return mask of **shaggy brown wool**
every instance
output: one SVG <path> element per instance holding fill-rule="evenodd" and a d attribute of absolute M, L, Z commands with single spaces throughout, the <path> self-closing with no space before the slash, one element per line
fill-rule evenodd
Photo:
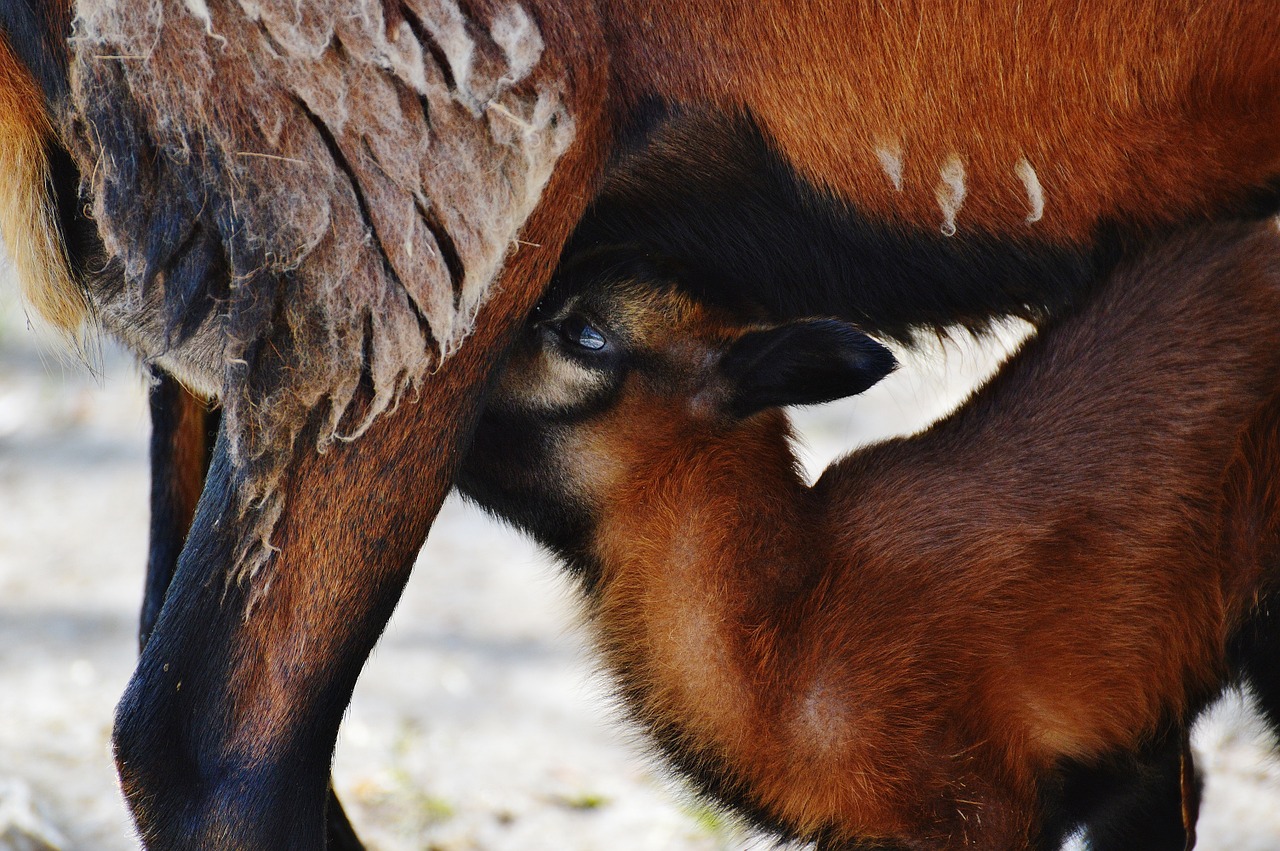
<path fill-rule="evenodd" d="M 559 82 L 539 70 L 543 42 L 533 19 L 517 4 L 478 9 L 470 18 L 451 0 L 345 3 L 266 0 L 153 0 L 144 8 L 117 0 L 83 0 L 77 4 L 72 74 L 75 117 L 64 120 L 106 247 L 124 262 L 127 286 L 119 293 L 97 292 L 100 311 L 117 325 L 152 310 L 164 318 L 143 344 L 144 354 L 177 371 L 192 385 L 221 391 L 233 456 L 241 471 L 241 512 L 258 514 L 241 552 L 241 575 L 253 573 L 271 554 L 268 536 L 283 506 L 275 491 L 296 435 L 311 416 L 325 417 L 318 448 L 358 435 L 461 344 L 574 129 Z M 363 379 L 373 402 L 348 410 Z M 186 357 L 191 350 L 222 356 Z"/>

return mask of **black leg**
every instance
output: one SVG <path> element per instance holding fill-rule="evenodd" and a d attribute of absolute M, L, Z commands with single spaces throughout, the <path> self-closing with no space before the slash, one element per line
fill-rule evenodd
<path fill-rule="evenodd" d="M 328 792 L 328 800 L 326 808 L 326 819 L 327 851 L 364 851 L 364 847 L 349 820 L 336 794 L 331 781 Z"/>
<path fill-rule="evenodd" d="M 139 648 L 145 647 L 158 617 L 188 534 L 199 497 L 202 491 L 221 415 L 192 395 L 176 380 L 160 370 L 152 368 L 153 385 L 149 397 L 152 432 L 150 444 L 151 481 L 148 560 L 139 628 Z"/>
<path fill-rule="evenodd" d="M 186 391 L 178 381 L 154 367 L 152 371 L 154 383 L 149 397 L 152 428 L 150 450 L 151 472 L 151 515 L 147 570 L 139 630 L 140 647 L 144 648 L 157 621 L 187 537 L 208 470 L 221 418 L 220 413 Z M 363 851 L 363 847 L 330 782 L 325 810 L 327 851 Z"/>

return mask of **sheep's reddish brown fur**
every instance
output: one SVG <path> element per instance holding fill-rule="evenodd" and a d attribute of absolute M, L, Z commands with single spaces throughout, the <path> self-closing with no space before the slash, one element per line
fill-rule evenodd
<path fill-rule="evenodd" d="M 1228 643 L 1249 621 L 1277 581 L 1280 451 L 1280 233 L 1269 223 L 1182 235 L 1119 268 L 1087 308 L 1043 333 L 958 413 L 921 436 L 866 449 L 832 465 L 811 489 L 799 477 L 785 418 L 777 409 L 736 421 L 717 408 L 715 360 L 742 329 L 674 293 L 606 296 L 602 328 L 627 341 L 617 398 L 601 413 L 539 420 L 539 405 L 583 391 L 542 386 L 563 381 L 553 349 L 521 349 L 493 404 L 528 412 L 518 427 L 528 441 L 546 435 L 544 499 L 581 503 L 591 519 L 587 547 L 599 568 L 590 599 L 590 616 L 607 664 L 634 714 L 689 765 L 704 765 L 777 823 L 801 836 L 885 841 L 897 847 L 1023 849 L 1040 837 L 1044 783 L 1066 761 L 1087 764 L 1139 749 L 1164 729 L 1185 729 L 1207 701 L 1241 673 L 1229 667 Z M 482 425 L 476 455 L 493 448 Z"/>
<path fill-rule="evenodd" d="M 1065 5 L 1048 2 L 809 2 L 769 0 L 736 6 L 717 0 L 603 0 L 621 103 L 626 106 L 650 97 L 752 111 L 788 160 L 810 179 L 873 215 L 916 227 L 943 223 L 939 207 L 940 172 L 955 158 L 963 167 L 965 192 L 956 227 L 1008 234 L 1025 233 L 1033 211 L 1018 163 L 1027 162 L 1044 192 L 1043 216 L 1032 225 L 1035 232 L 1060 241 L 1088 241 L 1100 222 L 1149 225 L 1209 214 L 1226 201 L 1280 176 L 1280 101 L 1273 82 L 1280 77 L 1280 17 L 1264 5 L 1238 0 L 1212 5 L 1192 0 L 1119 4 L 1096 0 Z M 888 175 L 880 154 L 899 160 L 901 187 Z"/>

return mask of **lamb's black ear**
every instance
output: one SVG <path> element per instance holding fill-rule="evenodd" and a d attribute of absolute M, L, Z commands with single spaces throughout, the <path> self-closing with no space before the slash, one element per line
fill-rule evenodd
<path fill-rule="evenodd" d="M 734 343 L 720 362 L 719 369 L 730 385 L 729 409 L 736 417 L 744 417 L 769 407 L 821 403 L 861 393 L 892 372 L 897 365 L 891 351 L 844 321 L 811 319 L 793 322 L 765 330 L 748 332 Z"/>

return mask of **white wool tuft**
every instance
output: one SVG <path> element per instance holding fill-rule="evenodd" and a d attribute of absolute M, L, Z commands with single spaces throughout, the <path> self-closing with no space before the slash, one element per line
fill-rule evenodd
<path fill-rule="evenodd" d="M 205 0 L 184 0 L 184 4 L 190 13 L 205 25 L 205 33 L 211 36 L 218 37 L 213 30 L 212 17 Z"/>
<path fill-rule="evenodd" d="M 953 236 L 956 232 L 956 218 L 964 202 L 967 192 L 965 184 L 965 169 L 963 161 L 958 154 L 952 154 L 940 169 L 940 182 L 936 189 L 936 197 L 943 216 L 942 233 L 947 236 Z"/>
<path fill-rule="evenodd" d="M 492 35 L 496 44 L 503 50 L 506 60 L 514 79 L 521 79 L 530 72 L 540 57 L 544 46 L 539 32 L 523 8 L 514 4 L 499 12 L 495 18 L 492 29 Z"/>
<path fill-rule="evenodd" d="M 903 187 L 903 166 L 902 151 L 900 147 L 896 146 L 884 146 L 876 148 L 876 155 L 883 170 L 890 180 L 895 190 L 902 191 Z"/>
<path fill-rule="evenodd" d="M 1016 173 L 1023 183 L 1027 193 L 1030 210 L 1026 220 L 1029 225 L 1038 221 L 1043 217 L 1044 209 L 1044 193 L 1036 172 L 1027 159 L 1022 157 L 1016 165 Z"/>

